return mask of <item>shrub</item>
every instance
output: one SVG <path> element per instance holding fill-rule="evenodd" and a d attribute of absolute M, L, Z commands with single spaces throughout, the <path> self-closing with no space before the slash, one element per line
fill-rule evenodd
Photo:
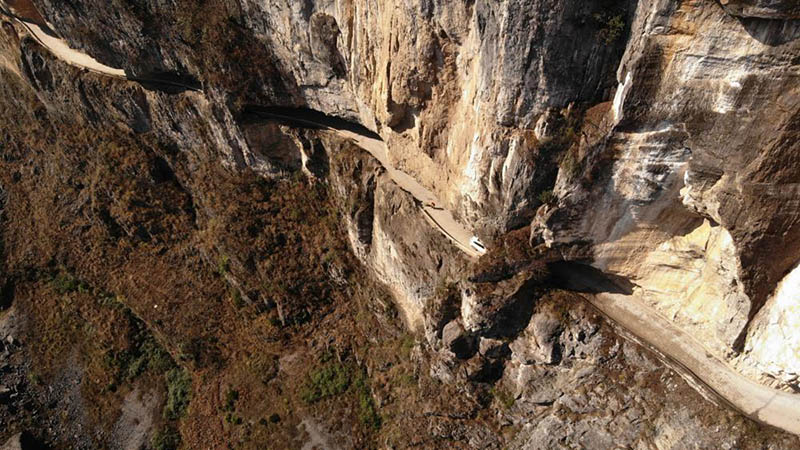
<path fill-rule="evenodd" d="M 99 296 L 97 300 L 98 304 L 104 307 L 124 310 L 126 309 L 124 297 L 115 295 L 110 293 L 106 293 Z"/>
<path fill-rule="evenodd" d="M 134 337 L 134 342 L 130 348 L 120 351 L 108 350 L 104 356 L 104 362 L 107 367 L 116 369 L 115 382 L 119 382 L 124 379 L 130 381 L 135 379 L 149 369 L 159 373 L 165 372 L 175 365 L 170 355 L 155 339 L 145 328 L 140 328 Z M 142 323 L 133 318 L 135 326 L 144 327 Z"/>
<path fill-rule="evenodd" d="M 237 415 L 231 412 L 230 412 L 226 414 L 225 419 L 226 423 L 232 424 L 235 425 L 240 425 L 243 423 L 243 419 Z"/>
<path fill-rule="evenodd" d="M 167 372 L 165 376 L 167 387 L 167 401 L 163 413 L 164 418 L 170 420 L 176 420 L 180 418 L 184 415 L 189 402 L 191 391 L 191 378 L 184 369 L 176 368 Z"/>
<path fill-rule="evenodd" d="M 300 394 L 303 401 L 307 403 L 313 403 L 326 398 L 342 394 L 350 389 L 358 402 L 358 417 L 362 424 L 369 428 L 374 429 L 380 428 L 382 420 L 378 413 L 367 381 L 366 374 L 361 370 L 351 369 L 340 363 L 332 360 L 332 353 L 326 353 L 322 355 L 322 362 L 330 361 L 325 365 L 310 372 Z M 274 418 L 279 421 L 279 416 Z"/>
<path fill-rule="evenodd" d="M 147 367 L 147 361 L 144 357 L 140 357 L 133 360 L 128 367 L 126 376 L 128 380 L 132 380 L 136 378 L 144 372 Z"/>
<path fill-rule="evenodd" d="M 230 293 L 233 304 L 236 308 L 241 308 L 245 306 L 245 303 L 241 294 L 240 290 L 236 288 L 231 288 Z"/>
<path fill-rule="evenodd" d="M 613 15 L 605 13 L 596 13 L 593 18 L 597 21 L 601 28 L 598 34 L 598 38 L 604 42 L 607 46 L 613 43 L 620 37 L 621 37 L 625 27 L 625 22 L 622 14 Z"/>
<path fill-rule="evenodd" d="M 159 430 L 155 433 L 149 443 L 153 446 L 153 450 L 176 450 L 181 443 L 181 436 L 175 428 L 167 427 Z"/>
<path fill-rule="evenodd" d="M 369 428 L 374 429 L 379 429 L 383 421 L 378 413 L 369 387 L 367 383 L 365 374 L 362 372 L 355 380 L 354 385 L 356 389 L 359 403 L 359 411 L 358 416 L 360 421 Z"/>
<path fill-rule="evenodd" d="M 501 388 L 493 387 L 490 392 L 498 401 L 505 409 L 510 409 L 514 405 L 516 400 L 515 397 L 508 392 Z"/>
<path fill-rule="evenodd" d="M 79 291 L 84 291 L 88 288 L 73 275 L 66 271 L 62 270 L 56 275 L 52 279 L 50 283 L 52 288 L 59 294 L 64 294 Z"/>
<path fill-rule="evenodd" d="M 173 427 L 169 426 L 160 430 L 154 434 L 151 440 L 151 445 L 154 450 L 175 450 L 179 447 L 181 440 L 180 434 Z"/>
<path fill-rule="evenodd" d="M 581 170 L 581 164 L 577 156 L 575 151 L 569 150 L 564 156 L 561 161 L 559 166 L 561 170 L 565 173 L 567 177 L 571 179 L 578 175 Z"/>
<path fill-rule="evenodd" d="M 220 275 L 223 276 L 227 274 L 230 268 L 230 260 L 228 256 L 224 255 L 218 259 L 217 266 L 217 270 Z"/>
<path fill-rule="evenodd" d="M 239 398 L 239 393 L 237 390 L 229 389 L 226 394 L 226 400 L 224 408 L 225 411 L 231 412 L 235 410 L 235 404 Z"/>
<path fill-rule="evenodd" d="M 557 201 L 557 197 L 556 196 L 553 192 L 552 190 L 546 190 L 541 192 L 538 196 L 539 201 L 544 204 L 549 204 L 547 205 L 553 204 Z"/>
<path fill-rule="evenodd" d="M 400 340 L 399 345 L 400 347 L 399 352 L 403 358 L 407 359 L 410 358 L 411 352 L 416 345 L 416 340 L 413 335 L 409 334 L 405 334 Z"/>
<path fill-rule="evenodd" d="M 350 374 L 348 370 L 344 365 L 334 362 L 312 371 L 309 375 L 301 391 L 301 399 L 307 403 L 313 403 L 325 398 L 331 397 L 346 392 L 350 384 Z"/>
<path fill-rule="evenodd" d="M 175 364 L 170 354 L 150 335 L 147 339 L 144 340 L 139 347 L 140 354 L 147 362 L 147 367 L 158 372 L 164 372 L 175 366 Z"/>

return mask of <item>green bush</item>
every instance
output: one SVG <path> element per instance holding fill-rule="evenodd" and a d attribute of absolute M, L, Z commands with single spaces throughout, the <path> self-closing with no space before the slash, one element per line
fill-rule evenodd
<path fill-rule="evenodd" d="M 359 411 L 358 416 L 360 421 L 369 428 L 376 429 L 381 428 L 382 420 L 378 413 L 369 387 L 367 383 L 365 374 L 362 372 L 355 380 L 354 385 L 356 389 L 359 403 Z"/>
<path fill-rule="evenodd" d="M 349 392 L 357 402 L 357 415 L 360 422 L 368 429 L 376 430 L 382 426 L 382 419 L 375 404 L 365 371 L 349 364 L 344 364 L 336 360 L 334 352 L 326 351 L 320 357 L 320 363 L 324 365 L 310 371 L 300 392 L 300 396 L 303 401 L 310 404 L 326 398 L 332 397 Z M 274 415 L 269 418 L 271 422 L 276 423 L 281 420 L 279 416 Z"/>
<path fill-rule="evenodd" d="M 516 399 L 513 395 L 501 388 L 493 387 L 490 392 L 498 401 L 505 409 L 510 409 L 515 403 Z"/>
<path fill-rule="evenodd" d="M 62 270 L 51 279 L 50 285 L 58 294 L 64 294 L 79 291 L 83 291 L 87 290 L 87 286 L 70 273 L 64 270 Z"/>
<path fill-rule="evenodd" d="M 561 161 L 559 166 L 562 171 L 571 179 L 575 177 L 580 173 L 581 169 L 581 163 L 578 158 L 576 152 L 570 149 L 564 156 Z"/>
<path fill-rule="evenodd" d="M 143 357 L 139 357 L 132 360 L 129 366 L 128 364 L 126 377 L 128 380 L 132 380 L 136 378 L 143 373 L 146 369 L 148 364 L 147 360 Z"/>
<path fill-rule="evenodd" d="M 404 359 L 410 358 L 411 353 L 416 344 L 416 340 L 413 335 L 409 334 L 405 334 L 400 340 L 399 347 L 400 345 L 400 353 Z"/>
<path fill-rule="evenodd" d="M 170 354 L 165 350 L 160 345 L 140 321 L 135 323 L 141 327 L 134 337 L 134 342 L 130 348 L 120 351 L 109 350 L 104 357 L 104 362 L 107 367 L 116 369 L 115 383 L 124 380 L 132 381 L 148 370 L 163 373 L 175 366 Z"/>
<path fill-rule="evenodd" d="M 147 368 L 151 369 L 157 372 L 164 372 L 174 367 L 175 364 L 171 356 L 155 339 L 151 334 L 139 345 L 139 351 L 142 358 L 146 360 L 147 364 Z"/>
<path fill-rule="evenodd" d="M 225 419 L 226 423 L 232 424 L 235 425 L 240 425 L 243 423 L 243 419 L 237 415 L 231 412 L 230 412 L 226 414 Z"/>
<path fill-rule="evenodd" d="M 165 375 L 167 386 L 167 401 L 163 413 L 164 418 L 170 420 L 176 420 L 180 418 L 184 415 L 190 399 L 191 389 L 192 386 L 191 379 L 187 372 L 181 368 L 176 368 L 167 372 Z"/>
<path fill-rule="evenodd" d="M 603 41 L 607 46 L 613 43 L 620 37 L 621 37 L 625 27 L 625 22 L 622 14 L 613 15 L 606 13 L 594 13 L 594 18 L 598 23 L 601 28 L 598 34 L 599 39 Z"/>
<path fill-rule="evenodd" d="M 226 394 L 226 400 L 224 408 L 225 411 L 231 412 L 235 410 L 235 404 L 239 398 L 239 393 L 237 390 L 229 389 Z"/>
<path fill-rule="evenodd" d="M 552 190 L 545 190 L 547 191 L 542 191 L 538 196 L 539 201 L 544 204 L 553 204 L 557 201 L 557 197 L 556 196 L 553 192 Z"/>
<path fill-rule="evenodd" d="M 217 270 L 220 275 L 223 276 L 227 274 L 230 268 L 230 260 L 228 256 L 224 255 L 218 259 Z"/>
<path fill-rule="evenodd" d="M 312 371 L 309 375 L 300 393 L 301 399 L 307 403 L 313 403 L 325 398 L 334 396 L 346 392 L 351 382 L 349 370 L 343 365 L 337 362 L 333 362 Z"/>
<path fill-rule="evenodd" d="M 230 293 L 233 304 L 236 308 L 241 308 L 245 306 L 245 303 L 243 298 L 239 289 L 235 288 L 231 288 Z"/>
<path fill-rule="evenodd" d="M 179 447 L 181 440 L 180 434 L 173 427 L 169 426 L 156 432 L 151 439 L 151 445 L 154 450 L 175 450 Z"/>

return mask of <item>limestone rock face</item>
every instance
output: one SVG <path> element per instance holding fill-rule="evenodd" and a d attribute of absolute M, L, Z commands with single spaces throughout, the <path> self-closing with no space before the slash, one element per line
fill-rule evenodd
<path fill-rule="evenodd" d="M 561 325 L 553 335 L 561 352 L 561 358 L 551 363 L 533 359 L 526 360 L 515 350 L 495 388 L 504 407 L 499 413 L 505 422 L 519 427 L 519 431 L 506 446 L 514 449 L 574 447 L 677 448 L 734 447 L 742 441 L 717 423 L 707 423 L 691 412 L 697 394 L 684 387 L 681 379 L 672 371 L 663 369 L 659 361 L 649 354 L 640 352 L 635 344 L 615 337 L 596 314 L 582 303 L 573 303 L 565 299 L 542 298 L 537 303 L 532 317 L 541 316 Z M 512 343 L 512 347 L 521 346 L 530 349 L 531 337 L 520 337 Z M 626 372 L 625 367 L 637 367 L 634 372 Z"/>
<path fill-rule="evenodd" d="M 614 85 L 613 75 L 624 47 L 627 25 L 635 7 L 634 0 L 589 2 L 574 0 L 556 2 L 511 0 L 466 2 L 450 0 L 400 2 L 251 0 L 221 2 L 220 8 L 185 15 L 183 2 L 142 1 L 139 7 L 112 11 L 100 0 L 88 0 L 64 6 L 59 2 L 41 0 L 40 8 L 44 16 L 74 47 L 86 50 L 102 61 L 136 74 L 163 72 L 193 76 L 201 80 L 222 79 L 221 84 L 247 92 L 249 101 L 308 107 L 358 121 L 379 132 L 389 142 L 391 158 L 439 195 L 441 200 L 488 236 L 525 224 L 537 208 L 536 193 L 551 184 L 554 173 L 540 158 L 532 131 L 542 115 L 574 103 L 596 102 L 608 97 Z M 243 70 L 194 55 L 192 45 L 216 37 L 210 33 L 196 36 L 187 30 L 205 17 L 217 15 L 229 18 L 217 28 L 240 30 L 238 53 L 257 52 L 249 58 L 261 61 Z M 170 27 L 165 17 L 181 16 L 179 27 Z M 103 29 L 104 40 L 93 30 Z"/>
<path fill-rule="evenodd" d="M 600 270 L 630 279 L 650 304 L 690 329 L 721 356 L 733 356 L 744 348 L 750 325 L 787 271 L 797 263 L 800 210 L 784 199 L 796 198 L 795 180 L 800 178 L 796 155 L 798 73 L 796 59 L 800 29 L 792 2 L 732 1 L 716 3 L 655 0 L 596 5 L 573 1 L 526 4 L 508 0 L 496 4 L 447 2 L 390 4 L 261 2 L 249 5 L 248 24 L 262 34 L 305 104 L 330 113 L 356 119 L 379 132 L 386 139 L 393 162 L 429 187 L 480 234 L 495 235 L 525 222 L 540 204 L 535 194 L 552 182 L 552 164 L 542 149 L 550 116 L 574 102 L 593 103 L 613 97 L 608 75 L 616 70 L 617 90 L 597 130 L 587 130 L 578 146 L 576 168 L 561 171 L 555 186 L 561 207 L 542 210 L 540 236 L 550 245 L 569 245 L 572 259 L 591 259 Z M 378 200 L 370 249 L 373 267 L 422 312 L 440 279 L 411 268 L 421 257 L 403 252 L 394 228 L 379 217 L 388 200 Z M 503 293 L 494 298 L 464 296 L 460 313 L 466 329 L 481 333 L 498 325 Z M 427 322 L 420 311 L 412 323 Z M 434 268 L 438 259 L 425 257 Z"/>
<path fill-rule="evenodd" d="M 552 318 L 545 314 L 534 314 L 531 319 L 530 323 L 524 333 L 510 346 L 514 357 L 518 359 L 524 364 L 542 363 L 549 364 L 557 363 L 561 358 L 561 351 L 559 347 L 558 337 L 561 324 L 559 320 Z"/>
<path fill-rule="evenodd" d="M 775 288 L 800 257 L 800 229 L 796 185 L 800 172 L 796 159 L 798 120 L 798 68 L 795 55 L 800 51 L 800 22 L 794 21 L 795 3 L 730 1 L 720 3 L 648 1 L 639 2 L 627 47 L 617 74 L 619 85 L 612 106 L 602 121 L 613 124 L 602 138 L 581 141 L 581 163 L 575 171 L 561 170 L 555 187 L 559 206 L 541 209 L 534 225 L 534 240 L 540 239 L 552 246 L 564 248 L 567 259 L 587 259 L 606 273 L 623 276 L 636 285 L 635 291 L 663 313 L 692 331 L 721 357 L 733 357 L 746 347 L 751 363 L 765 367 L 794 363 L 755 350 L 766 345 L 765 324 L 779 312 L 793 314 L 779 303 Z"/>
<path fill-rule="evenodd" d="M 534 295 L 527 274 L 522 273 L 512 278 L 494 283 L 479 284 L 475 283 L 468 283 L 461 289 L 461 299 L 460 314 L 466 328 L 472 332 L 493 336 L 506 336 L 520 330 L 527 324 L 520 320 L 530 309 Z"/>
<path fill-rule="evenodd" d="M 22 439 L 22 433 L 17 433 L 19 434 L 14 435 L 7 440 L 0 448 L 0 450 L 23 450 Z"/>
<path fill-rule="evenodd" d="M 439 232 L 427 224 L 417 207 L 412 196 L 395 185 L 377 161 L 365 151 L 336 137 L 324 138 L 324 147 L 330 152 L 331 168 L 331 177 L 337 189 L 344 214 L 350 243 L 356 254 L 392 291 L 409 328 L 429 334 L 437 332 L 437 325 L 426 311 L 435 300 L 441 296 L 436 290 L 449 280 L 458 279 L 465 263 L 461 253 L 446 242 L 441 242 Z"/>
<path fill-rule="evenodd" d="M 800 381 L 800 343 L 794 337 L 800 323 L 800 272 L 796 266 L 779 284 L 774 293 L 756 316 L 749 330 L 744 351 L 737 365 L 744 370 L 756 369 L 756 375 L 762 378 L 774 378 L 795 387 Z"/>

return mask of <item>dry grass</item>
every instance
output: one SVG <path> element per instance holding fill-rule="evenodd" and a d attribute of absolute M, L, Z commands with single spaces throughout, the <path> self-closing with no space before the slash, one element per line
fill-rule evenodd
<path fill-rule="evenodd" d="M 133 136 L 114 128 L 94 129 L 79 116 L 60 115 L 43 121 L 34 96 L 22 88 L 0 100 L 4 109 L 19 111 L 15 116 L 0 118 L 6 139 L 2 144 L 6 158 L 0 161 L 0 183 L 8 190 L 10 199 L 3 228 L 5 276 L 22 280 L 15 302 L 33 324 L 29 340 L 41 355 L 35 362 L 43 380 L 58 376 L 70 362 L 68 355 L 75 354 L 86 375 L 82 391 L 87 404 L 92 404 L 87 427 L 108 430 L 116 419 L 121 400 L 138 382 L 167 395 L 164 371 L 152 368 L 147 355 L 153 341 L 162 345 L 170 358 L 190 371 L 193 392 L 184 417 L 170 416 L 175 423 L 158 429 L 177 428 L 188 447 L 213 447 L 239 441 L 245 449 L 280 443 L 291 448 L 302 416 L 336 410 L 337 427 L 351 434 L 360 447 L 373 445 L 382 412 L 372 400 L 372 375 L 364 359 L 348 359 L 352 383 L 346 394 L 317 405 L 306 406 L 299 395 L 300 383 L 321 350 L 307 343 L 333 341 L 342 352 L 364 354 L 368 338 L 399 332 L 385 329 L 393 312 L 377 305 L 391 304 L 350 255 L 326 186 L 298 178 L 268 183 L 250 173 L 230 173 L 208 156 L 189 162 L 193 156 L 174 152 L 149 136 Z M 231 411 L 226 411 L 225 393 L 232 388 L 240 394 Z M 289 355 L 296 355 L 294 364 L 278 362 Z M 232 291 L 238 292 L 242 301 L 234 302 Z M 14 90 L 13 83 L 0 88 Z M 386 317 L 376 323 L 376 314 Z"/>

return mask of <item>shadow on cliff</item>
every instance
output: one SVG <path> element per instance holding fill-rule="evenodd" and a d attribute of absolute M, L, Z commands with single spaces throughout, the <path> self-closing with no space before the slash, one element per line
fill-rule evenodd
<path fill-rule="evenodd" d="M 558 287 L 576 292 L 587 293 L 610 293 L 627 295 L 631 295 L 635 285 L 626 278 L 605 273 L 600 270 L 589 265 L 577 262 L 563 261 L 552 263 L 548 265 L 551 275 L 553 283 Z"/>
<path fill-rule="evenodd" d="M 322 112 L 308 108 L 297 108 L 274 106 L 245 105 L 240 115 L 239 120 L 244 123 L 256 123 L 266 121 L 275 121 L 300 128 L 319 129 L 329 128 L 348 131 L 373 139 L 382 140 L 380 135 L 360 124 L 348 121 L 344 119 L 326 114 Z"/>
<path fill-rule="evenodd" d="M 788 20 L 757 18 L 747 18 L 737 17 L 738 21 L 751 37 L 763 44 L 774 47 L 786 44 L 800 38 L 800 20 Z"/>
<path fill-rule="evenodd" d="M 187 91 L 202 91 L 202 83 L 192 75 L 173 72 L 162 71 L 148 72 L 138 75 L 126 71 L 126 78 L 139 84 L 146 90 L 155 91 L 171 94 L 178 94 Z"/>
<path fill-rule="evenodd" d="M 529 280 L 523 284 L 504 306 L 498 310 L 492 321 L 495 324 L 483 334 L 487 337 L 495 339 L 508 339 L 516 337 L 525 330 L 529 323 L 535 309 L 536 301 L 531 301 L 532 298 L 538 298 L 537 288 L 541 286 L 541 281 L 535 278 Z"/>

